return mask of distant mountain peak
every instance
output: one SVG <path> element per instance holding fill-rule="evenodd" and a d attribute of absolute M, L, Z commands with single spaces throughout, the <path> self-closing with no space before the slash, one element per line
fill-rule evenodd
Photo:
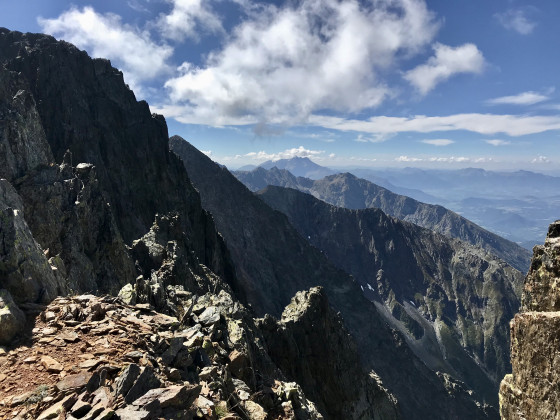
<path fill-rule="evenodd" d="M 259 167 L 269 170 L 275 167 L 282 170 L 282 169 L 287 170 L 295 176 L 304 177 L 312 179 L 319 179 L 335 173 L 335 171 L 317 164 L 307 157 L 296 157 L 298 156 L 288 159 L 269 160 L 259 165 Z"/>

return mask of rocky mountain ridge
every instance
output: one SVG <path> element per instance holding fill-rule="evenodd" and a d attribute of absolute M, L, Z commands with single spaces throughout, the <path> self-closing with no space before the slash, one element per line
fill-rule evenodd
<path fill-rule="evenodd" d="M 229 252 L 209 213 L 205 211 L 181 161 L 168 150 L 167 128 L 163 117 L 150 114 L 146 102 L 138 102 L 123 81 L 121 73 L 106 60 L 92 59 L 71 45 L 41 34 L 26 34 L 0 29 L 0 263 L 0 336 L 2 373 L 0 384 L 2 414 L 17 418 L 192 418 L 291 419 L 334 418 L 332 410 L 346 410 L 354 416 L 354 397 L 363 417 L 399 418 L 398 406 L 379 381 L 365 370 L 353 370 L 368 387 L 338 401 L 343 408 L 323 403 L 320 414 L 296 384 L 289 384 L 270 356 L 251 309 L 242 306 L 231 286 L 238 285 Z M 340 319 L 321 298 L 319 306 L 304 299 L 293 305 L 309 308 L 323 323 L 312 321 L 320 335 L 347 342 L 348 360 L 360 360 Z M 276 330 L 283 339 L 290 336 L 268 319 L 267 340 L 275 341 Z M 311 368 L 309 374 L 334 384 L 333 371 Z M 379 402 L 364 409 L 362 401 Z M 336 358 L 326 347 L 324 357 Z M 106 292 L 121 297 L 98 297 Z M 298 334 L 299 322 L 289 333 Z"/>
<path fill-rule="evenodd" d="M 456 238 L 482 248 L 505 261 L 522 272 L 527 272 L 531 256 L 527 250 L 518 245 L 484 229 L 455 213 L 441 206 L 423 203 L 408 197 L 394 193 L 367 180 L 358 178 L 350 173 L 342 173 L 328 176 L 315 181 L 294 176 L 282 170 L 273 170 L 266 172 L 256 169 L 250 172 L 235 172 L 235 175 L 251 189 L 255 191 L 262 188 L 264 184 L 294 188 L 310 194 L 319 199 L 336 206 L 352 209 L 379 208 L 389 215 L 404 221 L 410 222 L 450 237 Z"/>
<path fill-rule="evenodd" d="M 320 251 L 307 243 L 284 216 L 253 195 L 226 171 L 195 150 L 182 162 L 170 150 L 164 117 L 151 114 L 146 102 L 138 102 L 123 81 L 121 73 L 104 60 L 93 60 L 70 44 L 42 35 L 0 31 L 0 188 L 0 333 L 2 370 L 11 374 L 0 378 L 1 413 L 17 418 L 158 418 L 240 418 L 244 419 L 371 418 L 467 419 L 496 418 L 495 411 L 453 376 L 430 370 L 411 351 L 401 333 L 389 327 L 350 276 L 333 266 Z"/>
<path fill-rule="evenodd" d="M 395 395 L 405 418 L 497 418 L 497 411 L 487 406 L 472 404 L 472 393 L 466 386 L 454 381 L 451 376 L 433 372 L 411 351 L 402 335 L 389 327 L 374 305 L 364 297 L 359 285 L 347 274 L 335 268 L 322 252 L 310 245 L 295 229 L 284 215 L 273 210 L 241 184 L 229 171 L 213 162 L 206 156 L 180 137 L 174 135 L 170 140 L 170 148 L 182 158 L 192 180 L 201 195 L 203 206 L 211 211 L 231 253 L 237 272 L 238 281 L 263 285 L 257 289 L 242 288 L 250 292 L 245 296 L 257 312 L 278 314 L 278 308 L 288 304 L 287 299 L 297 291 L 297 287 L 307 288 L 317 284 L 323 287 L 335 311 L 340 311 L 346 326 L 359 347 L 362 361 L 367 368 L 373 370 L 383 380 L 383 384 Z M 420 381 L 423 389 L 410 393 Z M 305 378 L 297 378 L 298 383 L 304 383 Z"/>
<path fill-rule="evenodd" d="M 270 186 L 257 194 L 271 207 L 287 215 L 294 227 L 337 266 L 352 275 L 361 287 L 366 297 L 378 304 L 381 313 L 391 325 L 400 330 L 415 353 L 433 370 L 446 372 L 458 378 L 483 395 L 487 401 L 497 404 L 498 383 L 509 369 L 509 321 L 519 308 L 519 300 L 515 292 L 523 283 L 523 275 L 505 263 L 488 255 L 480 249 L 406 222 L 386 216 L 380 209 L 351 210 L 332 206 L 298 190 Z"/>

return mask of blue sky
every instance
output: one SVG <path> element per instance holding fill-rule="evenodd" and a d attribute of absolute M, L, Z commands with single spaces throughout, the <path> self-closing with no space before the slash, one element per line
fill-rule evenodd
<path fill-rule="evenodd" d="M 170 134 L 179 134 L 219 162 L 233 168 L 270 159 L 306 156 L 325 166 L 414 166 L 444 168 L 476 167 L 560 171 L 560 94 L 558 90 L 560 26 L 560 3 L 556 0 L 527 1 L 515 0 L 301 0 L 279 1 L 229 0 L 170 0 L 88 1 L 0 0 L 0 26 L 26 32 L 44 32 L 73 43 L 93 56 L 109 58 L 122 71 L 137 97 L 148 101 L 153 111 L 166 115 Z"/>

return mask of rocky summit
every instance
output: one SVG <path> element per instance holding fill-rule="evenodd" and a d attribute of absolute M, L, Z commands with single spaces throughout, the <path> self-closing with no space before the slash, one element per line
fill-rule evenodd
<path fill-rule="evenodd" d="M 525 281 L 522 303 L 522 311 L 514 317 L 511 323 L 511 351 L 512 373 L 505 376 L 500 387 L 500 413 L 503 420 L 551 420 L 560 418 L 560 382 L 558 374 L 560 363 L 560 291 L 558 284 L 560 277 L 560 220 L 550 225 L 544 246 L 535 246 L 531 267 Z"/>

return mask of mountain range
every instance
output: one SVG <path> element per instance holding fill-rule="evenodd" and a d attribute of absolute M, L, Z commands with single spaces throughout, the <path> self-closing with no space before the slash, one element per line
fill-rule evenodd
<path fill-rule="evenodd" d="M 459 232 L 488 243 L 486 250 L 392 217 L 377 209 L 349 209 L 341 204 L 368 201 L 374 188 L 347 174 L 312 180 L 281 172 L 286 180 L 340 200 L 340 208 L 293 189 L 269 188 L 256 195 L 230 173 L 177 135 L 170 138 L 164 117 L 155 114 L 125 85 L 122 73 L 104 59 L 93 59 L 72 45 L 41 34 L 24 34 L 0 28 L 0 321 L 0 373 L 0 383 L 0 414 L 30 418 L 134 418 L 227 417 L 247 419 L 497 419 L 497 387 L 501 376 L 509 370 L 509 320 L 518 309 L 522 274 L 504 261 L 506 257 L 518 265 L 516 249 L 452 216 L 443 217 L 442 229 L 453 230 L 447 219 L 464 223 Z M 436 221 L 446 209 L 422 207 L 411 199 L 377 189 L 378 199 L 419 220 Z M 503 254 L 503 261 L 487 251 L 491 248 Z M 361 196 L 351 188 L 362 188 Z"/>
<path fill-rule="evenodd" d="M 542 243 L 548 225 L 555 219 L 560 207 L 560 196 L 558 192 L 560 185 L 560 177 L 553 176 L 527 171 L 503 172 L 489 171 L 478 168 L 469 168 L 454 170 L 445 170 L 410 168 L 345 168 L 331 169 L 315 164 L 309 158 L 297 158 L 266 162 L 256 167 L 245 167 L 235 171 L 246 180 L 249 173 L 258 168 L 271 169 L 275 166 L 279 169 L 289 170 L 293 175 L 318 180 L 319 176 L 306 176 L 306 168 L 314 167 L 314 174 L 330 175 L 349 172 L 358 177 L 369 181 L 392 192 L 409 197 L 424 203 L 441 205 L 456 212 L 467 219 L 496 234 L 519 244 L 529 250 L 536 244 Z"/>
<path fill-rule="evenodd" d="M 234 172 L 235 176 L 247 185 L 251 190 L 256 191 L 266 185 L 274 185 L 295 188 L 308 193 L 330 204 L 351 209 L 379 208 L 389 215 L 433 230 L 447 236 L 459 239 L 482 248 L 492 254 L 501 258 L 522 272 L 528 271 L 530 257 L 530 252 L 518 245 L 484 229 L 455 213 L 441 206 L 422 203 L 409 197 L 396 194 L 382 187 L 348 173 L 331 175 L 318 180 L 312 180 L 293 176 L 288 171 L 275 168 L 265 172 L 261 167 L 249 172 Z"/>
<path fill-rule="evenodd" d="M 370 301 L 384 303 L 376 306 L 389 323 L 403 333 L 415 353 L 433 370 L 449 372 L 480 392 L 484 388 L 487 401 L 493 401 L 497 384 L 509 369 L 509 321 L 520 307 L 517 293 L 521 288 L 523 280 L 521 273 L 496 258 L 490 257 L 480 249 L 455 239 L 451 239 L 427 229 L 388 216 L 378 209 L 353 210 L 332 206 L 298 190 L 270 186 L 258 195 L 273 208 L 287 215 L 294 227 L 337 266 L 352 275 Z"/>

